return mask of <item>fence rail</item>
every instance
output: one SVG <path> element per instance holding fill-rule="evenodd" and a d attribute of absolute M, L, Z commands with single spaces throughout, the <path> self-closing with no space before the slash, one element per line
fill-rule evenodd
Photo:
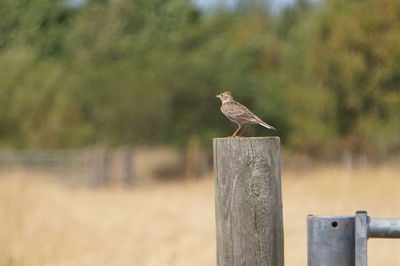
<path fill-rule="evenodd" d="M 103 186 L 107 184 L 113 184 L 136 185 L 150 182 L 153 180 L 164 180 L 181 178 L 189 179 L 202 177 L 208 175 L 211 165 L 210 154 L 200 147 L 200 143 L 198 139 L 194 138 L 187 144 L 187 149 L 183 150 L 163 148 L 154 148 L 150 149 L 137 147 L 133 148 L 126 146 L 110 149 L 102 147 L 79 150 L 20 150 L 0 149 L 0 178 L 15 170 L 21 170 L 25 174 L 34 171 L 38 171 L 43 175 L 49 175 L 73 184 L 95 187 Z"/>
<path fill-rule="evenodd" d="M 17 169 L 30 171 L 37 170 L 50 173 L 54 177 L 58 178 L 70 183 L 80 184 L 84 184 L 95 187 L 102 186 L 110 182 L 110 176 L 116 177 L 115 167 L 111 167 L 110 160 L 111 155 L 110 151 L 104 148 L 97 148 L 88 150 L 0 150 L 0 169 L 4 176 L 6 172 Z M 117 149 L 112 156 L 118 159 L 123 170 L 117 171 L 122 173 L 121 182 L 132 183 L 134 179 L 134 172 L 132 160 L 132 150 L 128 148 Z"/>
<path fill-rule="evenodd" d="M 400 238 L 400 218 L 379 218 L 369 217 L 366 211 L 357 211 L 355 216 L 308 216 L 308 266 L 315 266 L 327 265 L 332 266 L 367 266 L 367 240 L 370 238 Z"/>

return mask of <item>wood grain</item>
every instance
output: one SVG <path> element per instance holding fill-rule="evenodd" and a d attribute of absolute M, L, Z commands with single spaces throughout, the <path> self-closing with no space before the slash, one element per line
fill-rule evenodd
<path fill-rule="evenodd" d="M 217 266 L 237 266 L 242 265 L 253 266 L 257 265 L 284 266 L 283 247 L 283 224 L 280 174 L 280 137 L 260 137 L 258 138 L 215 138 L 213 142 L 214 156 L 215 195 L 217 248 Z"/>

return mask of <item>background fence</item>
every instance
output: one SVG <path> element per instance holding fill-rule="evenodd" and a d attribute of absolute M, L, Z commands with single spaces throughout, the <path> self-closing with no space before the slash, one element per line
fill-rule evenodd
<path fill-rule="evenodd" d="M 202 150 L 196 141 L 191 141 L 185 150 L 165 149 L 149 149 L 124 147 L 109 149 L 103 147 L 81 150 L 0 150 L 0 177 L 4 177 L 13 172 L 36 172 L 43 176 L 50 176 L 72 185 L 84 185 L 94 187 L 117 184 L 132 185 L 150 182 L 153 180 L 180 179 L 187 179 L 199 177 L 206 175 L 210 170 L 210 164 L 211 160 L 209 155 L 206 151 Z"/>

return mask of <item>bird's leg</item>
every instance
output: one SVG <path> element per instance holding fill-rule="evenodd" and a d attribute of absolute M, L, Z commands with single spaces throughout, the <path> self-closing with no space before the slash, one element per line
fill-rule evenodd
<path fill-rule="evenodd" d="M 242 136 L 244 134 L 248 127 L 248 124 L 245 124 L 244 126 L 244 130 L 243 128 L 242 132 L 240 132 L 239 136 Z"/>
<path fill-rule="evenodd" d="M 241 129 L 241 125 L 239 123 L 238 125 L 238 129 L 235 131 L 231 137 L 237 137 L 237 135 L 236 135 L 239 130 Z"/>

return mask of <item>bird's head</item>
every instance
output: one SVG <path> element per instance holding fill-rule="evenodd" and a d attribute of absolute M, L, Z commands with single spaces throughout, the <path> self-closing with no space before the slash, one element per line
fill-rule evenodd
<path fill-rule="evenodd" d="M 216 97 L 220 99 L 223 103 L 229 101 L 233 100 L 233 97 L 230 91 L 224 91 L 226 92 L 222 92 L 221 94 L 216 95 Z"/>

